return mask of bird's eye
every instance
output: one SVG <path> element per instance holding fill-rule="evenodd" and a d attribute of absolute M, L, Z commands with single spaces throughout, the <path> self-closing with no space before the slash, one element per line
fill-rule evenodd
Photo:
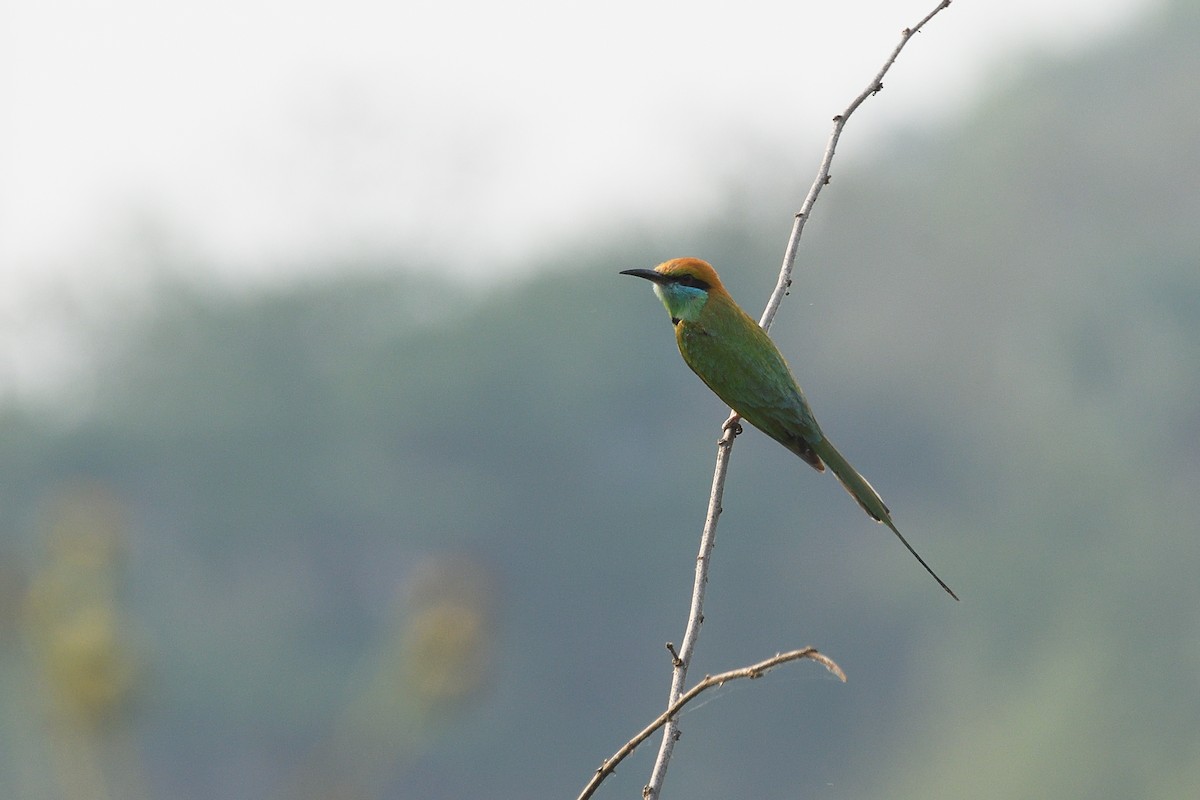
<path fill-rule="evenodd" d="M 710 288 L 709 284 L 696 277 L 689 275 L 683 275 L 676 279 L 677 284 L 706 291 Z"/>

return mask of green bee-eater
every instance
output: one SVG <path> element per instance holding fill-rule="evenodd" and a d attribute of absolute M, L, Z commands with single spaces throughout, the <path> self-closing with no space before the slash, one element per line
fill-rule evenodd
<path fill-rule="evenodd" d="M 889 527 L 912 554 L 952 597 L 959 599 L 904 538 L 893 524 L 889 510 L 873 487 L 842 456 L 821 431 L 805 397 L 780 352 L 764 330 L 735 303 L 710 264 L 695 258 L 677 258 L 658 265 L 654 270 L 632 269 L 621 272 L 651 281 L 655 292 L 668 311 L 674 326 L 677 345 L 685 362 L 721 400 L 735 410 L 741 417 L 822 472 L 827 464 L 848 492 L 871 517 Z"/>

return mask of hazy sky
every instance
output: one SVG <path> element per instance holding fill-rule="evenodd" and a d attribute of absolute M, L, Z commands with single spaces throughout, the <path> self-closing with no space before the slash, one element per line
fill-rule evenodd
<path fill-rule="evenodd" d="M 206 2 L 3 0 L 0 4 L 0 288 L 10 300 L 41 282 L 115 282 L 158 248 L 189 253 L 229 274 L 271 275 L 345 251 L 424 251 L 461 270 L 493 270 L 592 228 L 683 217 L 712 203 L 719 178 L 777 144 L 791 161 L 778 165 L 808 185 L 832 116 L 866 83 L 906 27 L 932 8 L 933 0 L 842 0 L 836 3 L 750 0 L 738 4 L 615 0 L 606 3 L 524 0 L 504 2 L 210 0 Z M 891 126 L 935 123 L 959 111 L 985 81 L 1031 52 L 1064 53 L 1108 33 L 1153 0 L 957 0 L 906 51 L 880 94 L 857 117 L 839 152 L 849 159 Z"/>

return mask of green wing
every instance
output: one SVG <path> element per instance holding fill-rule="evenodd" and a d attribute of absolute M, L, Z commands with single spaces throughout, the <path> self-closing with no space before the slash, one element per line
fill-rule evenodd
<path fill-rule="evenodd" d="M 677 342 L 684 360 L 715 394 L 737 411 L 741 417 L 801 457 L 820 472 L 825 468 L 810 444 L 824 438 L 801 391 L 782 356 L 767 334 L 739 309 L 735 309 L 741 318 L 729 313 L 694 322 L 682 321 L 676 327 Z"/>

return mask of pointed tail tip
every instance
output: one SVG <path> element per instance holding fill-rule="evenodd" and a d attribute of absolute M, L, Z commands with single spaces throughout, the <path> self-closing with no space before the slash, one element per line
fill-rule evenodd
<path fill-rule="evenodd" d="M 961 602 L 959 597 L 929 566 L 908 544 L 901 536 L 901 540 L 926 570 L 949 595 L 956 601 Z"/>
<path fill-rule="evenodd" d="M 916 559 L 920 564 L 937 582 L 951 597 L 957 601 L 961 602 L 959 596 L 942 580 L 909 543 L 892 522 L 889 514 L 887 518 L 876 520 L 886 525 L 892 531 L 905 547 Z"/>
<path fill-rule="evenodd" d="M 910 546 L 909 551 L 912 553 L 926 570 L 949 595 L 956 601 L 962 602 L 959 597 L 925 562 Z M 907 542 L 901 536 L 901 541 L 904 541 L 905 545 L 908 546 Z"/>

